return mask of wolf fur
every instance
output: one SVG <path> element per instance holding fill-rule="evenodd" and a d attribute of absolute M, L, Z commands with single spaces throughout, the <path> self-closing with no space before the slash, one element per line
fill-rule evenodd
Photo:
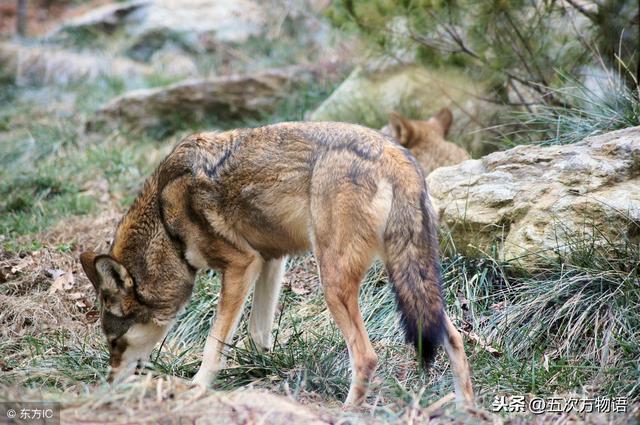
<path fill-rule="evenodd" d="M 205 345 L 202 364 L 193 382 L 207 386 L 224 364 L 225 350 L 231 342 L 249 291 L 255 288 L 249 330 L 256 344 L 267 349 L 271 343 L 271 330 L 287 255 L 312 250 L 316 257 L 327 306 L 346 340 L 352 365 L 352 380 L 346 404 L 361 404 L 378 361 L 368 337 L 358 305 L 358 294 L 362 278 L 376 255 L 384 259 L 408 341 L 412 343 L 425 363 L 430 363 L 439 345 L 443 343 L 452 365 L 458 399 L 474 403 L 469 367 L 460 335 L 445 314 L 435 221 L 423 174 L 412 154 L 377 131 L 345 123 L 282 123 L 259 128 L 195 134 L 181 141 L 148 179 L 137 199 L 118 225 L 109 254 L 82 253 L 80 262 L 100 297 L 102 325 L 110 348 L 111 377 L 125 376 L 133 362 L 146 358 L 191 296 L 197 269 L 214 268 L 222 273 L 222 286 L 217 312 Z"/>

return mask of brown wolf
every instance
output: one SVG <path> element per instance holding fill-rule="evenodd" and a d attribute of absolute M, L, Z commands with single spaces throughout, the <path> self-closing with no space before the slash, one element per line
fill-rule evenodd
<path fill-rule="evenodd" d="M 426 174 L 440 167 L 454 165 L 471 158 L 466 150 L 455 144 L 445 140 L 453 121 L 453 116 L 449 108 L 443 108 L 434 116 L 426 120 L 411 120 L 395 112 L 391 113 L 389 117 L 389 125 L 382 129 L 383 133 L 390 135 L 396 139 L 400 144 L 408 149 L 416 158 Z"/>
<path fill-rule="evenodd" d="M 271 343 L 271 328 L 287 255 L 312 249 L 317 259 L 326 302 L 347 343 L 352 365 L 352 381 L 346 403 L 361 404 L 377 362 L 357 304 L 361 280 L 376 254 L 383 258 L 393 285 L 407 339 L 414 344 L 427 364 L 441 342 L 450 358 L 459 399 L 473 403 L 470 372 L 461 337 L 445 313 L 435 223 L 422 172 L 409 152 L 375 130 L 344 123 L 281 123 L 260 128 L 191 135 L 178 144 L 147 181 L 140 194 L 118 226 L 109 254 L 82 253 L 80 262 L 100 297 L 102 325 L 110 348 L 111 379 L 125 376 L 137 360 L 146 358 L 190 297 L 197 269 L 214 268 L 222 272 L 222 287 L 218 310 L 204 349 L 203 362 L 193 382 L 207 386 L 224 364 L 224 349 L 232 340 L 248 292 L 255 287 L 249 329 L 257 345 L 268 348 Z"/>

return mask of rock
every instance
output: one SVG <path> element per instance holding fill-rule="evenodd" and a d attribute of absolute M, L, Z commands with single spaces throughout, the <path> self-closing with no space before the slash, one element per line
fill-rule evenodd
<path fill-rule="evenodd" d="M 640 242 L 640 127 L 634 127 L 584 139 L 576 144 L 546 147 L 529 145 L 491 154 L 477 160 L 470 160 L 454 166 L 440 168 L 432 172 L 427 179 L 433 203 L 439 214 L 441 223 L 449 227 L 457 249 L 465 253 L 496 252 L 501 259 L 517 260 L 523 268 L 535 268 L 571 251 L 597 243 L 620 242 L 625 239 Z"/>
<path fill-rule="evenodd" d="M 165 28 L 153 28 L 136 35 L 125 50 L 124 54 L 133 59 L 139 61 L 149 61 L 153 56 L 166 50 L 175 51 L 181 51 L 186 53 L 195 54 L 203 52 L 196 34 L 186 34 L 178 32 Z"/>
<path fill-rule="evenodd" d="M 111 33 L 120 28 L 131 18 L 131 14 L 141 8 L 147 7 L 151 4 L 151 0 L 132 0 L 118 3 L 109 4 L 93 9 L 82 15 L 68 21 L 48 36 L 50 38 L 56 38 L 65 33 L 89 33 L 102 32 Z"/>
<path fill-rule="evenodd" d="M 445 107 L 449 107 L 454 113 L 454 125 L 451 130 L 450 139 L 461 145 L 474 156 L 479 156 L 496 149 L 481 142 L 478 131 L 489 123 L 489 114 L 495 110 L 476 98 L 482 93 L 482 87 L 455 69 L 432 70 L 416 65 L 397 65 L 380 70 L 375 67 L 373 71 L 358 68 L 333 92 L 331 96 L 309 115 L 309 119 L 316 121 L 344 121 L 362 124 L 374 128 L 381 128 L 387 124 L 389 113 L 395 111 L 414 119 L 426 119 Z"/>
<path fill-rule="evenodd" d="M 123 37 L 124 51 L 133 59 L 147 61 L 157 51 L 167 45 L 180 46 L 187 52 L 201 52 L 203 48 L 203 37 L 218 43 L 244 43 L 252 37 L 262 36 L 266 29 L 267 19 L 264 6 L 257 1 L 247 0 L 224 1 L 220 0 L 133 0 L 125 2 L 101 7 L 64 24 L 48 37 L 53 40 L 63 40 L 68 39 L 77 45 L 79 37 L 85 39 L 114 34 Z"/>
<path fill-rule="evenodd" d="M 150 59 L 150 64 L 155 71 L 161 75 L 168 77 L 175 78 L 194 77 L 198 75 L 198 69 L 197 65 L 191 57 L 183 53 L 177 49 L 173 50 L 165 49 L 154 53 Z"/>
<path fill-rule="evenodd" d="M 0 72 L 3 77 L 13 81 L 18 85 L 45 85 L 49 84 L 64 85 L 84 81 L 92 81 L 104 76 L 124 79 L 128 82 L 132 82 L 151 73 L 151 68 L 123 58 L 115 58 L 107 55 L 87 54 L 82 54 L 49 47 L 26 47 L 11 43 L 0 43 Z"/>
<path fill-rule="evenodd" d="M 266 20 L 264 7 L 257 1 L 245 0 L 226 1 L 222 0 L 156 0 L 147 7 L 136 12 L 136 17 L 141 25 L 135 30 L 141 34 L 152 29 L 169 29 L 174 31 L 195 34 L 215 34 L 216 39 L 220 42 L 231 43 L 244 43 L 252 36 L 258 36 L 262 34 Z"/>
<path fill-rule="evenodd" d="M 95 117 L 87 125 L 87 130 L 100 130 L 110 127 L 124 128 L 136 131 L 142 130 L 166 134 L 189 124 L 211 121 L 256 118 L 273 111 L 280 101 L 284 99 L 296 85 L 309 81 L 312 77 L 312 73 L 309 69 L 298 66 L 274 69 L 248 75 L 235 75 L 206 79 L 191 80 L 160 88 L 138 90 L 127 93 L 115 99 L 99 110 Z"/>

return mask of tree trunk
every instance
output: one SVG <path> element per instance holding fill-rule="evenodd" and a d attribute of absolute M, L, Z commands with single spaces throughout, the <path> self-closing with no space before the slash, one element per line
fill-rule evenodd
<path fill-rule="evenodd" d="M 27 0 L 17 0 L 16 15 L 16 31 L 19 37 L 23 37 L 26 35 L 27 19 Z"/>

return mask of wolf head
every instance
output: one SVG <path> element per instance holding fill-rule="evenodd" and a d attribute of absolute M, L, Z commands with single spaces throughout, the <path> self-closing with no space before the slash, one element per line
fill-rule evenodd
<path fill-rule="evenodd" d="M 143 301 L 137 292 L 134 279 L 124 266 L 110 255 L 105 254 L 97 255 L 91 252 L 85 252 L 80 257 L 83 269 L 96 290 L 100 305 L 101 324 L 109 347 L 111 368 L 109 376 L 109 381 L 122 378 L 129 374 L 138 361 L 146 359 L 155 345 L 165 334 L 169 324 L 154 318 L 154 311 Z"/>
<path fill-rule="evenodd" d="M 435 115 L 427 120 L 411 120 L 393 111 L 389 117 L 389 127 L 391 135 L 403 146 L 407 148 L 411 148 L 423 144 L 433 143 L 445 139 L 447 136 L 453 120 L 452 112 L 447 108 L 443 108 Z"/>

